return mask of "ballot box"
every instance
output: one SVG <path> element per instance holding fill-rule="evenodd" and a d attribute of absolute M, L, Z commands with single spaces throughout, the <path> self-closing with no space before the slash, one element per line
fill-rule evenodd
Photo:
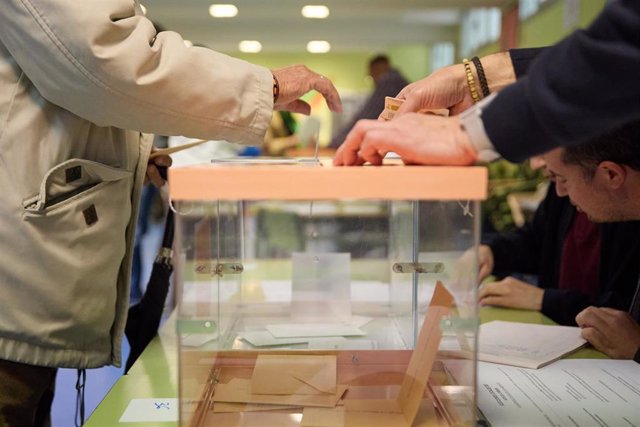
<path fill-rule="evenodd" d="M 284 161 L 229 159 L 223 162 L 172 169 L 169 173 L 171 207 L 176 211 L 175 278 L 177 292 L 178 376 L 181 426 L 306 426 L 329 427 L 364 426 L 464 426 L 476 425 L 476 347 L 478 324 L 477 289 L 477 248 L 480 230 L 480 201 L 486 197 L 487 175 L 484 167 L 429 167 L 392 164 L 382 166 L 334 167 L 328 162 L 301 159 Z"/>

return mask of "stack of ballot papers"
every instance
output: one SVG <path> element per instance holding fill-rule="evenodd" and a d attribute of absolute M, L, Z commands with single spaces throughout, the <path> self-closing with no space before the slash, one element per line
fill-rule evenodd
<path fill-rule="evenodd" d="M 479 332 L 478 360 L 528 368 L 539 368 L 555 361 L 586 344 L 586 340 L 582 339 L 580 328 L 567 326 L 534 324 L 500 321 L 493 321 L 481 325 Z"/>
<path fill-rule="evenodd" d="M 351 349 L 372 349 L 377 347 L 375 341 L 369 340 L 356 340 L 352 339 L 367 335 L 361 328 L 374 319 L 370 317 L 353 315 L 349 323 L 287 323 L 266 325 L 264 330 L 241 331 L 237 335 L 255 347 L 278 346 L 307 343 L 309 348 L 339 349 L 347 347 Z M 349 341 L 344 337 L 350 337 Z"/>
<path fill-rule="evenodd" d="M 478 334 L 478 349 L 477 356 L 479 361 L 536 369 L 553 362 L 583 346 L 587 343 L 581 336 L 581 328 L 555 325 L 547 325 L 499 321 L 493 321 L 481 325 Z M 446 336 L 440 348 L 441 353 L 446 356 L 469 358 L 473 357 L 472 336 L 454 335 Z"/>

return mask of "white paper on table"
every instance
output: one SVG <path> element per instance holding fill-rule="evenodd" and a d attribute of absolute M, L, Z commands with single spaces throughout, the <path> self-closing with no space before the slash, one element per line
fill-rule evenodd
<path fill-rule="evenodd" d="M 497 321 L 481 324 L 479 332 L 478 360 L 530 368 L 539 368 L 556 360 L 587 343 L 580 335 L 580 328 L 576 327 Z"/>
<path fill-rule="evenodd" d="M 192 334 L 183 334 L 180 336 L 181 344 L 188 347 L 199 347 L 210 341 L 215 340 L 219 337 L 217 333 L 213 334 L 201 333 L 194 333 Z"/>
<path fill-rule="evenodd" d="M 259 347 L 264 346 L 272 346 L 307 343 L 308 342 L 308 338 L 276 338 L 268 330 L 260 330 L 256 331 L 247 331 L 239 332 L 238 336 L 249 342 L 251 345 Z"/>
<path fill-rule="evenodd" d="M 478 405 L 484 415 L 493 427 L 534 427 L 554 425 L 559 427 L 592 426 L 640 426 L 640 365 L 630 360 L 586 359 L 563 359 L 541 369 L 528 369 L 482 362 L 478 363 Z"/>
<path fill-rule="evenodd" d="M 319 337 L 308 339 L 308 350 L 339 350 L 343 349 L 356 350 L 368 350 L 377 348 L 377 342 L 373 340 L 363 339 L 349 339 L 342 337 Z"/>
<path fill-rule="evenodd" d="M 297 323 L 295 324 L 279 324 L 267 325 L 266 328 L 274 337 L 279 338 L 308 337 L 357 336 L 367 335 L 362 330 L 352 325 L 348 324 L 322 323 Z"/>
<path fill-rule="evenodd" d="M 178 399 L 174 398 L 145 398 L 143 399 L 132 399 L 119 420 L 120 423 L 129 422 L 178 422 Z"/>

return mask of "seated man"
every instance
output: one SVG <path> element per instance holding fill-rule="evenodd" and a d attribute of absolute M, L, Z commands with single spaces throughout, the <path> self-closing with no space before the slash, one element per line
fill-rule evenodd
<path fill-rule="evenodd" d="M 480 281 L 490 274 L 505 278 L 501 280 L 483 284 L 479 292 L 479 304 L 538 310 L 559 324 L 575 325 L 575 316 L 582 310 L 591 305 L 627 309 L 634 292 L 640 270 L 640 221 L 599 224 L 590 221 L 585 213 L 575 208 L 568 198 L 558 195 L 555 185 L 551 183 L 545 198 L 536 211 L 534 218 L 517 231 L 498 235 L 479 248 Z M 512 276 L 515 272 L 538 276 L 538 286 L 527 283 Z"/>
<path fill-rule="evenodd" d="M 614 132 L 586 144 L 558 148 L 550 151 L 543 156 L 547 164 L 547 168 L 556 184 L 556 189 L 559 196 L 568 196 L 574 206 L 586 213 L 591 221 L 600 223 L 640 219 L 640 121 L 635 121 Z M 578 314 L 576 321 L 583 329 L 582 334 L 594 347 L 612 357 L 640 360 L 640 298 L 637 288 L 633 297 L 629 302 L 628 312 L 614 309 L 590 307 Z"/>

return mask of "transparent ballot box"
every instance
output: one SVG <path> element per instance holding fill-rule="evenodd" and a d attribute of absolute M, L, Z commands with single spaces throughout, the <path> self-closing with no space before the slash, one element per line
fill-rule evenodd
<path fill-rule="evenodd" d="M 478 319 L 476 275 L 480 219 L 479 202 L 486 196 L 487 174 L 483 167 L 424 167 L 395 165 L 333 168 L 329 163 L 295 162 L 288 164 L 262 163 L 257 160 L 177 168 L 170 171 L 170 196 L 177 214 L 176 273 L 178 308 L 180 426 L 298 426 L 333 427 L 362 426 L 468 426 L 476 424 L 475 386 Z"/>

